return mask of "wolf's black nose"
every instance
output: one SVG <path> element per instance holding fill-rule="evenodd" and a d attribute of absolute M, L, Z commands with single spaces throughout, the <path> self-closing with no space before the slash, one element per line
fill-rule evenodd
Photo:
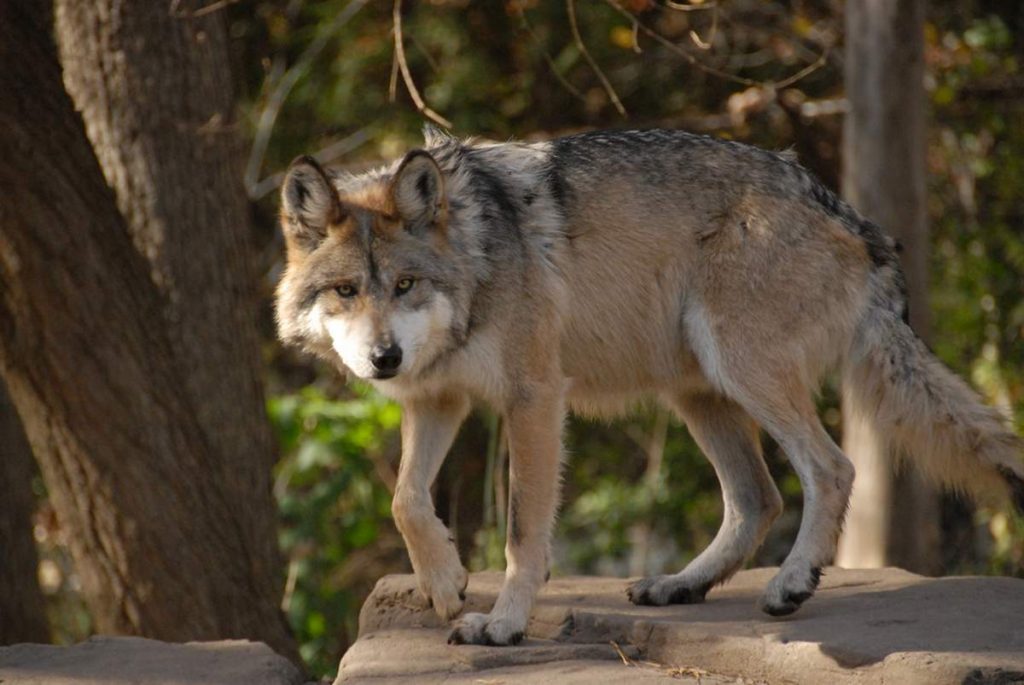
<path fill-rule="evenodd" d="M 371 349 L 370 356 L 370 360 L 375 369 L 382 371 L 394 371 L 400 366 L 402 359 L 402 349 L 396 344 L 392 344 L 386 347 L 379 345 Z"/>

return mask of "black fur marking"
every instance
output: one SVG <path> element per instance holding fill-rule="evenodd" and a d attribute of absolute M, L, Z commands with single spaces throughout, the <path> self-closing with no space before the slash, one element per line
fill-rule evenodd
<path fill-rule="evenodd" d="M 472 150 L 468 150 L 464 158 L 470 168 L 469 183 L 470 189 L 477 197 L 485 209 L 483 213 L 484 218 L 493 221 L 506 220 L 512 227 L 518 227 L 520 218 L 518 205 L 513 200 L 508 188 L 490 168 L 478 162 Z"/>
<path fill-rule="evenodd" d="M 820 204 L 825 211 L 830 215 L 836 217 L 843 217 L 842 204 L 838 197 L 829 189 L 822 184 L 816 179 L 812 179 L 810 192 L 813 199 Z"/>
<path fill-rule="evenodd" d="M 799 606 L 814 596 L 814 591 L 810 590 L 805 590 L 801 592 L 794 592 L 786 593 L 785 598 L 785 604 L 782 605 L 788 607 L 786 606 L 793 604 L 793 610 L 796 611 Z"/>
<path fill-rule="evenodd" d="M 999 465 L 997 469 L 1002 478 L 1005 480 L 1009 489 L 1014 506 L 1020 514 L 1024 515 L 1024 479 L 1007 466 Z"/>
<path fill-rule="evenodd" d="M 654 606 L 660 606 L 674 604 L 696 604 L 705 602 L 706 594 L 714 584 L 708 583 L 692 588 L 685 586 L 681 586 L 672 590 L 664 601 L 660 601 L 651 594 L 651 589 L 659 579 L 659 577 L 649 577 L 636 582 L 627 589 L 627 594 L 631 602 L 637 605 Z"/>
<path fill-rule="evenodd" d="M 710 583 L 694 588 L 685 587 L 685 586 L 674 589 L 669 595 L 666 604 L 696 604 L 703 603 L 710 588 Z"/>
<path fill-rule="evenodd" d="M 466 600 L 466 594 L 465 589 L 461 590 L 460 590 L 458 594 L 459 598 L 462 602 Z"/>
<path fill-rule="evenodd" d="M 854 226 L 855 233 L 864 241 L 869 257 L 876 268 L 891 266 L 899 269 L 899 262 L 895 247 L 895 242 L 888 239 L 880 227 L 869 221 L 858 218 Z"/>
<path fill-rule="evenodd" d="M 379 270 L 376 259 L 371 249 L 367 249 L 367 254 L 369 278 L 370 282 L 375 285 L 379 285 L 380 281 Z"/>
<path fill-rule="evenodd" d="M 298 212 L 304 212 L 306 201 L 309 196 L 309 191 L 305 184 L 300 179 L 293 179 L 288 189 L 290 203 Z"/>
<path fill-rule="evenodd" d="M 425 200 L 430 199 L 431 195 L 430 180 L 427 173 L 421 173 L 416 182 L 416 189 L 420 196 Z"/>
<path fill-rule="evenodd" d="M 823 572 L 820 567 L 813 567 L 810 572 L 812 579 L 812 587 L 815 591 L 818 588 Z"/>
<path fill-rule="evenodd" d="M 448 645 L 461 645 L 466 643 L 466 642 L 459 629 L 454 629 L 450 634 L 447 641 Z"/>
<path fill-rule="evenodd" d="M 789 603 L 794 603 L 798 606 L 802 605 L 807 600 L 815 593 L 812 591 L 809 590 L 800 592 L 787 594 L 786 598 Z"/>
<path fill-rule="evenodd" d="M 568 189 L 565 179 L 563 170 L 568 147 L 564 137 L 551 143 L 551 151 L 549 159 L 549 167 L 547 173 L 547 183 L 552 197 L 560 208 L 564 209 L 566 205 Z"/>
<path fill-rule="evenodd" d="M 363 245 L 363 249 L 366 256 L 368 273 L 371 284 L 379 285 L 379 268 L 374 254 L 373 247 L 374 238 L 372 225 L 368 222 L 363 223 L 361 222 L 359 227 L 360 229 L 360 235 Z"/>

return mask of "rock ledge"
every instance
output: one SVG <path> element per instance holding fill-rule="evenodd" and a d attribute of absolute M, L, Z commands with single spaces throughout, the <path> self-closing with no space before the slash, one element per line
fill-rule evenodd
<path fill-rule="evenodd" d="M 412 575 L 388 576 L 380 580 L 360 613 L 360 637 L 343 658 L 336 683 L 516 683 L 549 682 L 586 684 L 680 680 L 688 678 L 708 684 L 734 682 L 796 683 L 1007 684 L 1024 682 L 1024 579 L 961 577 L 930 579 L 894 569 L 856 571 L 827 568 L 818 595 L 793 616 L 773 620 L 757 610 L 755 602 L 775 569 L 744 570 L 726 585 L 711 592 L 705 604 L 668 607 L 636 607 L 624 596 L 629 580 L 585 577 L 553 579 L 542 592 L 532 615 L 526 642 L 515 648 L 446 645 L 447 629 L 419 597 Z M 495 599 L 501 580 L 500 573 L 473 574 L 468 589 L 467 611 L 486 611 Z"/>
<path fill-rule="evenodd" d="M 117 637 L 97 636 L 76 645 L 67 647 L 35 644 L 21 644 L 0 648 L 0 684 L 9 685 L 301 685 L 305 680 L 294 665 L 262 643 L 238 640 L 176 644 L 134 637 Z"/>

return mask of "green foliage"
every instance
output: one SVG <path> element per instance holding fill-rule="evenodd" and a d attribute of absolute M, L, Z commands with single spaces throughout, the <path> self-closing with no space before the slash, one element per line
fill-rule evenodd
<path fill-rule="evenodd" d="M 391 530 L 390 494 L 375 471 L 389 444 L 393 443 L 399 420 L 398 407 L 364 391 L 345 400 L 330 400 L 312 386 L 299 392 L 275 397 L 268 404 L 269 413 L 281 442 L 283 457 L 276 470 L 275 492 L 281 515 L 281 546 L 288 559 L 289 575 L 285 601 L 286 610 L 301 647 L 301 654 L 314 672 L 325 675 L 335 669 L 344 645 L 343 635 L 355 635 L 355 622 L 362 597 L 345 582 L 353 576 L 345 570 L 355 551 L 374 545 L 381 536 L 382 527 Z"/>
<path fill-rule="evenodd" d="M 1024 424 L 1024 215 L 1021 211 L 1021 189 L 1024 185 L 1024 122 L 1018 102 L 1006 98 L 1004 89 L 1022 77 L 1018 35 L 1015 41 L 1003 19 L 995 15 L 974 19 L 960 30 L 931 33 L 934 117 L 931 151 L 931 215 L 933 236 L 931 305 L 933 314 L 934 347 L 941 358 L 973 381 L 989 402 L 1003 409 L 1020 429 Z M 1010 512 L 979 509 L 975 526 L 991 534 L 991 547 L 980 563 L 962 565 L 958 570 L 1024 575 L 1024 520 Z"/>
<path fill-rule="evenodd" d="M 624 575 L 639 564 L 653 573 L 667 570 L 664 564 L 676 565 L 693 556 L 691 552 L 701 540 L 708 543 L 707 531 L 714 532 L 715 520 L 722 511 L 712 469 L 683 430 L 675 424 L 664 434 L 657 424 L 665 418 L 658 411 L 646 411 L 636 419 L 617 422 L 611 426 L 578 420 L 571 422 L 567 443 L 570 456 L 566 503 L 559 529 L 559 538 L 563 553 L 558 570 L 568 573 L 599 573 Z M 653 560 L 633 558 L 633 543 L 639 533 L 660 541 L 661 551 L 674 550 L 676 554 L 660 554 Z M 655 450 L 663 450 L 660 465 L 650 463 Z"/>

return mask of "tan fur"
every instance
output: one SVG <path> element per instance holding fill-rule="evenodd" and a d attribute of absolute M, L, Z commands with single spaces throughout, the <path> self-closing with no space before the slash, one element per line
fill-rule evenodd
<path fill-rule="evenodd" d="M 815 591 L 821 567 L 832 559 L 854 476 L 853 467 L 819 423 L 813 397 L 827 370 L 842 367 L 849 399 L 860 411 L 879 416 L 897 443 L 924 455 L 924 467 L 944 481 L 987 489 L 1024 475 L 1019 459 L 1021 443 L 972 392 L 934 359 L 900 319 L 901 283 L 892 242 L 822 188 L 789 158 L 678 132 L 597 133 L 539 145 L 462 143 L 436 135 L 403 161 L 362 177 L 336 178 L 330 191 L 309 163 L 296 167 L 285 183 L 283 221 L 288 235 L 288 267 L 277 294 L 281 335 L 354 372 L 403 404 L 403 453 L 394 510 L 424 594 L 444 619 L 459 613 L 467 577 L 446 531 L 433 512 L 428 491 L 472 399 L 486 402 L 506 416 L 510 445 L 510 502 L 506 581 L 491 613 L 463 616 L 451 641 L 510 645 L 521 639 L 536 592 L 543 582 L 559 491 L 562 422 L 566 410 L 612 417 L 646 397 L 663 400 L 685 421 L 721 479 L 726 516 L 710 547 L 678 574 L 640 580 L 628 589 L 633 602 L 651 604 L 703 601 L 706 591 L 735 572 L 758 546 L 782 505 L 761 456 L 757 427 L 765 428 L 789 457 L 805 491 L 803 518 L 793 550 L 764 593 L 763 606 L 772 615 L 792 612 Z M 417 358 L 392 378 L 378 378 L 364 360 L 345 361 L 367 329 L 382 344 L 413 340 Z M 343 220 L 319 229 L 312 209 L 336 206 L 324 193 L 336 193 Z M 392 291 L 401 274 L 416 272 L 423 286 L 401 298 Z M 361 300 L 337 298 L 335 285 L 358 281 Z"/>

